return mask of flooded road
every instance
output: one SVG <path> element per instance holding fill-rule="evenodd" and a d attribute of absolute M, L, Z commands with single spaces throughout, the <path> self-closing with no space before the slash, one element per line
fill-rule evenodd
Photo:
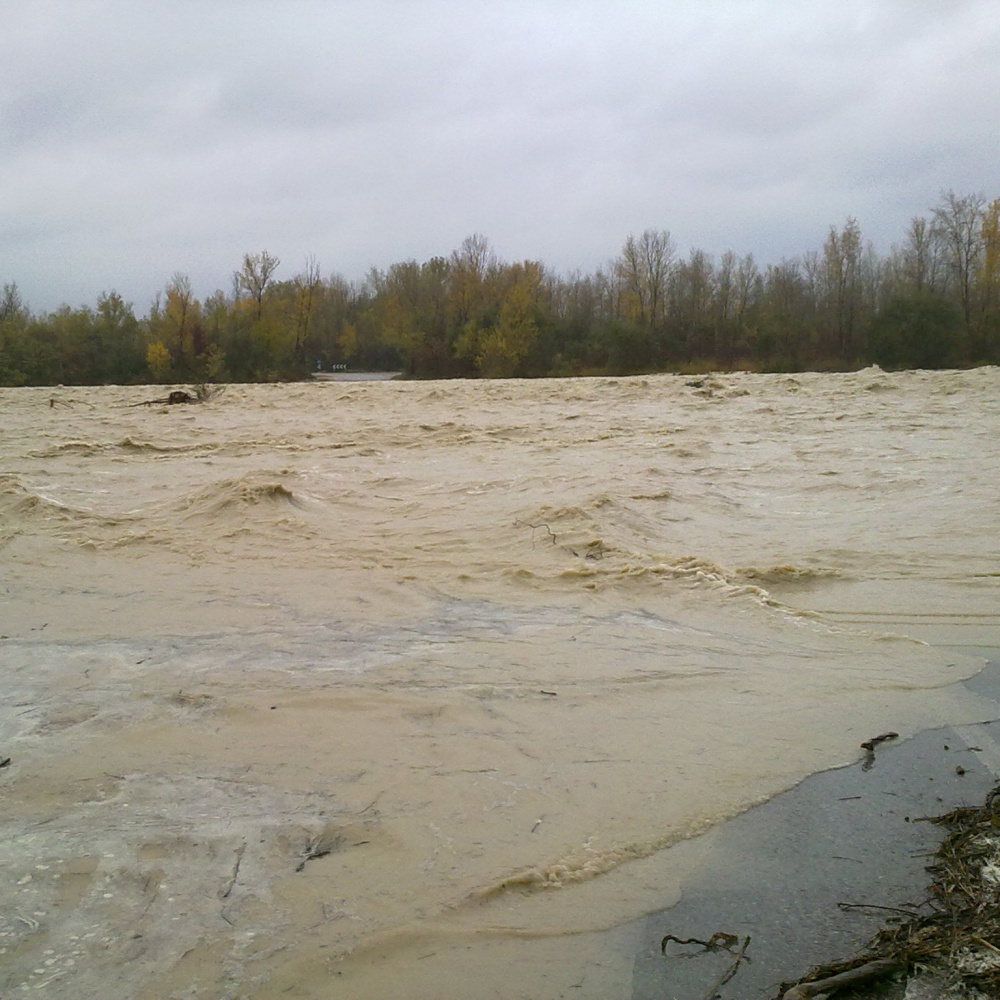
<path fill-rule="evenodd" d="M 976 698 L 953 683 L 979 670 L 978 648 L 1000 646 L 1000 370 L 967 371 L 456 382 L 390 382 L 236 386 L 198 406 L 136 406 L 161 388 L 0 389 L 0 650 L 2 670 L 0 857 L 13 878 L 0 886 L 0 992 L 71 998 L 374 997 L 631 997 L 633 954 L 610 930 L 669 904 L 699 855 L 690 838 L 822 769 L 856 759 L 861 739 L 978 718 Z"/>

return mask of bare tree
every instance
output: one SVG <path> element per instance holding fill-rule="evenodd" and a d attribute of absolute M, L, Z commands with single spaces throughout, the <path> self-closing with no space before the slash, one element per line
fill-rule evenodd
<path fill-rule="evenodd" d="M 0 322 L 11 320 L 12 321 L 23 318 L 27 313 L 18 287 L 16 282 L 4 284 L 0 301 Z"/>
<path fill-rule="evenodd" d="M 742 339 L 746 332 L 745 324 L 747 313 L 757 295 L 760 276 L 752 254 L 739 257 L 730 249 L 721 255 L 716 279 L 715 302 L 718 349 L 724 361 L 730 363 L 742 344 Z"/>
<path fill-rule="evenodd" d="M 474 321 L 484 301 L 485 287 L 498 268 L 498 259 L 487 238 L 478 233 L 466 238 L 459 249 L 452 253 L 449 268 L 450 302 L 455 329 L 463 329 L 466 324 Z"/>
<path fill-rule="evenodd" d="M 188 362 L 190 352 L 188 350 L 193 324 L 196 318 L 197 304 L 189 277 L 181 272 L 175 272 L 166 286 L 162 307 L 159 306 L 159 295 L 155 316 L 151 314 L 151 328 L 171 351 L 177 364 L 183 368 Z"/>
<path fill-rule="evenodd" d="M 706 356 L 716 349 L 715 342 L 709 342 L 709 337 L 717 335 L 717 328 L 713 328 L 712 302 L 716 288 L 716 278 L 714 264 L 711 257 L 702 250 L 692 249 L 687 260 L 679 262 L 672 268 L 669 281 L 671 322 L 680 350 L 689 358 L 699 355 Z"/>
<path fill-rule="evenodd" d="M 255 303 L 255 317 L 259 322 L 263 313 L 263 304 L 265 293 L 280 262 L 278 258 L 263 250 L 256 254 L 245 253 L 241 269 L 234 274 L 234 285 L 238 291 L 246 292 Z"/>
<path fill-rule="evenodd" d="M 497 265 L 497 257 L 487 238 L 481 234 L 477 233 L 464 239 L 460 249 L 453 254 L 453 263 L 477 276 L 481 280 L 485 278 L 490 270 Z"/>
<path fill-rule="evenodd" d="M 630 234 L 615 265 L 615 270 L 622 281 L 633 313 L 640 325 L 653 331 L 663 320 L 666 298 L 667 282 L 676 252 L 676 247 L 668 230 L 646 230 L 638 239 Z"/>
<path fill-rule="evenodd" d="M 925 217 L 914 217 L 910 222 L 903 250 L 903 276 L 908 289 L 918 294 L 928 291 L 934 291 L 939 279 L 939 264 L 940 258 L 932 226 Z"/>
<path fill-rule="evenodd" d="M 736 288 L 735 317 L 739 323 L 743 325 L 748 310 L 760 293 L 761 283 L 761 274 L 752 253 L 747 253 L 739 260 L 736 271 Z"/>
<path fill-rule="evenodd" d="M 967 331 L 971 330 L 973 310 L 973 286 L 983 251 L 983 239 L 982 224 L 986 199 L 981 193 L 959 197 L 952 190 L 942 194 L 942 203 L 933 209 L 933 233 L 946 253 L 947 266 L 960 302 Z"/>
<path fill-rule="evenodd" d="M 841 231 L 832 226 L 823 248 L 823 274 L 827 314 L 830 318 L 835 341 L 833 346 L 841 358 L 852 358 L 856 351 L 857 329 L 861 303 L 861 279 L 862 243 L 860 227 L 855 219 L 849 217 Z"/>
<path fill-rule="evenodd" d="M 293 280 L 296 296 L 295 336 L 294 353 L 297 360 L 301 361 L 304 355 L 304 347 L 310 324 L 322 284 L 319 263 L 311 253 L 306 260 L 304 271 L 295 276 Z"/>

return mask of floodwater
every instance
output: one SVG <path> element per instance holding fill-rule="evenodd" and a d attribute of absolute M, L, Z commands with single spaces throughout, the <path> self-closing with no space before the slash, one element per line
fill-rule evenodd
<path fill-rule="evenodd" d="M 863 738 L 977 719 L 977 699 L 957 682 L 981 668 L 975 650 L 1000 646 L 1000 369 L 955 372 L 677 376 L 523 381 L 373 382 L 235 386 L 200 406 L 141 406 L 163 387 L 0 389 L 0 761 L 0 935 L 0 995 L 109 1000 L 180 998 L 624 998 L 632 996 L 629 922 L 676 900 L 680 876 L 699 863 L 696 835 L 820 770 L 857 759 Z"/>

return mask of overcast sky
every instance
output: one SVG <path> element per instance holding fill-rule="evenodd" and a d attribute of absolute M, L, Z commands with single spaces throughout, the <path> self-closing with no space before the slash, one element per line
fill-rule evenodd
<path fill-rule="evenodd" d="M 819 249 L 829 228 L 852 216 L 881 253 L 901 238 L 910 217 L 928 212 L 944 190 L 1000 197 L 1000 4 L 994 0 L 299 0 L 5 0 L 0 8 L 0 283 L 16 281 L 33 310 L 94 303 L 101 291 L 117 289 L 142 313 L 175 272 L 188 274 L 199 297 L 226 288 L 244 252 L 266 249 L 282 259 L 278 278 L 291 278 L 312 253 L 324 272 L 360 280 L 371 267 L 450 254 L 470 234 L 483 233 L 503 260 L 539 259 L 558 272 L 592 271 L 616 255 L 628 233 L 667 228 L 681 250 L 753 252 L 763 264 Z"/>

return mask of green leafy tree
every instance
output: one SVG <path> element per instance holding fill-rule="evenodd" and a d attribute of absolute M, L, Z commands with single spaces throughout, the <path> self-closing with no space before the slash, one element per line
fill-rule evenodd
<path fill-rule="evenodd" d="M 15 282 L 3 285 L 3 293 L 0 299 L 0 385 L 20 385 L 28 383 L 31 378 L 30 365 L 26 364 L 28 313 Z"/>
<path fill-rule="evenodd" d="M 455 323 L 471 308 L 473 278 L 463 270 L 456 279 L 453 263 L 438 256 L 421 265 L 412 260 L 391 266 L 385 273 L 372 273 L 371 283 L 375 293 L 373 308 L 386 340 L 399 354 L 407 371 L 412 375 L 424 377 L 454 374 L 453 344 Z M 463 300 L 458 304 L 452 299 L 456 294 Z"/>
<path fill-rule="evenodd" d="M 958 305 L 942 295 L 925 291 L 906 297 L 898 297 L 892 300 L 873 323 L 870 339 L 872 359 L 885 368 L 939 368 L 955 364 L 960 357 L 963 332 L 963 317 Z"/>
<path fill-rule="evenodd" d="M 797 370 L 801 367 L 804 349 L 808 342 L 804 325 L 810 310 L 810 298 L 800 262 L 792 259 L 767 267 L 763 280 L 756 331 L 755 350 L 759 362 L 767 369 L 781 371 Z"/>
<path fill-rule="evenodd" d="M 146 353 L 146 363 L 153 381 L 157 383 L 166 382 L 171 372 L 172 362 L 170 351 L 161 341 L 155 341 L 148 346 Z"/>
<path fill-rule="evenodd" d="M 100 295 L 93 319 L 94 340 L 99 353 L 97 363 L 99 371 L 108 381 L 124 383 L 140 376 L 143 369 L 143 357 L 140 344 L 140 328 L 131 303 L 126 303 L 116 291 Z"/>
<path fill-rule="evenodd" d="M 504 288 L 496 322 L 480 334 L 476 347 L 475 362 L 478 373 L 491 377 L 511 377 L 519 373 L 520 367 L 537 342 L 539 330 L 536 320 L 543 268 L 536 262 L 526 261 L 504 269 Z"/>
<path fill-rule="evenodd" d="M 978 354 L 971 359 L 975 362 L 1000 362 L 1000 199 L 995 199 L 983 210 L 982 223 L 982 255 L 976 278 L 976 295 L 978 303 L 975 344 Z"/>
<path fill-rule="evenodd" d="M 235 354 L 240 357 L 242 371 L 253 380 L 264 381 L 278 377 L 285 366 L 290 349 L 289 331 L 275 310 L 269 309 L 269 291 L 280 260 L 265 250 L 255 254 L 245 253 L 241 269 L 233 273 L 235 297 L 233 321 L 237 332 Z"/>

